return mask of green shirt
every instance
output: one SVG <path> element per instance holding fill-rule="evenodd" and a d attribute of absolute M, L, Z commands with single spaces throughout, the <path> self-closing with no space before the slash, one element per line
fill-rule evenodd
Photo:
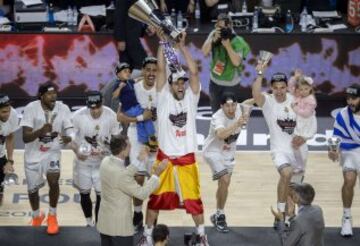
<path fill-rule="evenodd" d="M 217 80 L 225 81 L 231 82 L 236 74 L 239 77 L 242 71 L 243 67 L 242 63 L 237 67 L 233 65 L 228 55 L 226 50 L 222 44 L 213 47 L 212 50 L 211 73 L 211 77 Z M 234 36 L 231 41 L 231 45 L 235 52 L 239 54 L 242 59 L 246 58 L 250 50 L 249 46 L 243 38 L 238 36 Z M 214 72 L 214 68 L 218 61 L 224 65 L 223 72 L 220 74 Z"/>

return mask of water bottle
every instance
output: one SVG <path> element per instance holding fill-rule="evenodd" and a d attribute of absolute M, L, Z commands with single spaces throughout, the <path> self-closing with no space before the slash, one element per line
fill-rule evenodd
<path fill-rule="evenodd" d="M 292 17 L 291 10 L 288 10 L 286 16 L 286 20 L 285 31 L 288 33 L 292 32 L 294 27 L 293 19 Z"/>
<path fill-rule="evenodd" d="M 176 14 L 175 9 L 172 9 L 171 12 L 171 20 L 174 26 L 178 25 L 177 24 L 177 20 L 176 22 L 177 17 L 176 19 Z"/>
<path fill-rule="evenodd" d="M 258 8 L 256 5 L 254 8 L 253 17 L 252 28 L 253 32 L 257 30 L 258 28 Z"/>
<path fill-rule="evenodd" d="M 50 26 L 54 26 L 55 24 L 54 11 L 52 3 L 50 3 L 47 8 L 47 11 L 48 23 Z"/>
<path fill-rule="evenodd" d="M 73 12 L 71 6 L 68 6 L 67 13 L 67 26 L 71 26 L 72 24 Z"/>
<path fill-rule="evenodd" d="M 181 11 L 179 11 L 177 15 L 177 27 L 178 29 L 182 29 L 183 27 L 183 17 Z"/>
<path fill-rule="evenodd" d="M 72 23 L 73 26 L 77 26 L 78 18 L 78 11 L 75 5 L 73 8 L 73 12 L 72 10 L 73 14 Z"/>
<path fill-rule="evenodd" d="M 247 7 L 247 5 L 246 0 L 243 0 L 242 11 L 242 13 L 247 13 L 248 12 Z"/>
<path fill-rule="evenodd" d="M 196 20 L 200 20 L 201 13 L 200 10 L 199 0 L 196 1 L 195 10 L 195 18 Z"/>
<path fill-rule="evenodd" d="M 306 7 L 304 7 L 303 11 L 301 13 L 300 17 L 300 21 L 299 23 L 301 27 L 301 31 L 304 32 L 308 31 L 307 30 L 308 21 L 306 20 L 308 19 L 307 15 L 308 15 Z"/>

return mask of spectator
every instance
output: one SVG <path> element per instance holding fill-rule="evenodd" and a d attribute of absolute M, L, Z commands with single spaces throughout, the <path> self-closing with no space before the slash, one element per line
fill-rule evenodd
<path fill-rule="evenodd" d="M 154 241 L 154 246 L 164 246 L 168 245 L 169 237 L 169 228 L 165 225 L 163 224 L 159 224 L 155 226 L 152 233 L 153 243 Z"/>

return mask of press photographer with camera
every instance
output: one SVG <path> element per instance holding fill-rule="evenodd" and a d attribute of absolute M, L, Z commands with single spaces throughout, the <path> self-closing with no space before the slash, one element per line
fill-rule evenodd
<path fill-rule="evenodd" d="M 211 59 L 210 70 L 211 68 L 209 89 L 210 97 L 210 102 L 213 114 L 220 108 L 220 100 L 223 93 L 227 91 L 240 91 L 240 79 L 243 67 L 243 62 L 246 58 L 250 50 L 250 48 L 246 41 L 235 33 L 233 29 L 231 17 L 226 14 L 219 14 L 215 25 L 215 29 L 211 32 L 203 45 L 202 50 L 205 56 L 208 56 L 211 52 Z M 239 93 L 236 93 L 238 102 L 240 100 Z"/>

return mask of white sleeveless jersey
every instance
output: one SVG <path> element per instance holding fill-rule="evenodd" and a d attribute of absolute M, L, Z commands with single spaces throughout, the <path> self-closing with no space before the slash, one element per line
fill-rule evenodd
<path fill-rule="evenodd" d="M 81 108 L 74 113 L 72 119 L 75 131 L 75 139 L 74 141 L 78 146 L 82 143 L 86 143 L 91 145 L 95 149 L 101 146 L 108 145 L 110 142 L 111 136 L 120 134 L 121 129 L 120 124 L 117 120 L 116 114 L 109 108 L 103 105 L 103 110 L 101 115 L 99 118 L 95 119 L 91 116 L 89 107 L 85 107 Z M 85 161 L 92 161 L 96 162 L 100 161 L 105 156 L 101 155 L 90 155 Z"/>
<path fill-rule="evenodd" d="M 193 93 L 190 87 L 186 88 L 184 98 L 180 101 L 176 100 L 170 91 L 169 85 L 166 83 L 162 91 L 157 93 L 157 103 L 158 125 L 158 137 L 159 147 L 167 156 L 180 156 L 197 151 L 196 126 L 196 119 L 197 107 L 200 96 L 200 89 L 198 94 Z"/>
<path fill-rule="evenodd" d="M 6 137 L 11 134 L 18 130 L 19 126 L 19 119 L 17 113 L 15 109 L 11 107 L 10 112 L 9 119 L 5 122 L 0 121 L 0 158 L 6 155 L 5 145 Z"/>
<path fill-rule="evenodd" d="M 29 143 L 25 144 L 25 148 L 24 157 L 26 163 L 35 163 L 45 159 L 54 154 L 58 155 L 60 158 L 62 145 L 59 140 L 59 137 L 54 138 L 48 137 L 43 138 L 39 138 Z M 24 126 L 32 128 L 34 132 L 35 131 L 41 128 L 45 123 L 45 113 L 41 105 L 40 99 L 30 103 L 24 108 L 23 117 L 21 121 L 20 126 L 24 127 Z M 56 101 L 54 108 L 51 112 L 52 124 L 52 131 L 60 134 L 65 132 L 65 130 L 73 127 L 71 120 L 71 114 L 70 110 L 68 106 L 59 101 Z"/>

